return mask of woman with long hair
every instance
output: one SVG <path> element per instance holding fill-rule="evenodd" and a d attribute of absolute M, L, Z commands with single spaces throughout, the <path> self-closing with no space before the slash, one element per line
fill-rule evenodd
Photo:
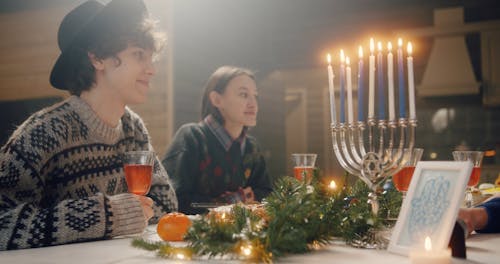
<path fill-rule="evenodd" d="M 219 68 L 211 75 L 206 84 L 202 101 L 202 121 L 183 125 L 177 132 L 172 143 L 167 151 L 163 164 L 172 179 L 179 202 L 179 211 L 189 214 L 206 212 L 206 209 L 196 207 L 195 203 L 231 203 L 242 202 L 249 203 L 261 201 L 271 190 L 271 183 L 266 168 L 265 162 L 254 137 L 248 135 L 248 129 L 256 125 L 258 109 L 257 92 L 255 78 L 252 72 L 246 69 L 229 66 L 224 66 Z"/>

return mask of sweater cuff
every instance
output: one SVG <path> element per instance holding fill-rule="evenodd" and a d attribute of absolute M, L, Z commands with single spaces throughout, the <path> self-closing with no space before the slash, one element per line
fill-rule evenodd
<path fill-rule="evenodd" d="M 127 193 L 123 193 L 109 197 L 110 203 L 110 209 L 112 213 L 111 220 L 112 224 L 111 233 L 111 237 L 123 235 L 134 234 L 142 232 L 146 226 L 146 221 L 140 201 L 131 194 Z"/>
<path fill-rule="evenodd" d="M 477 207 L 482 207 L 486 210 L 488 217 L 487 223 L 485 227 L 484 228 L 480 230 L 475 230 L 479 233 L 496 233 L 500 232 L 500 198 L 496 198 L 494 199 L 489 201 Z"/>

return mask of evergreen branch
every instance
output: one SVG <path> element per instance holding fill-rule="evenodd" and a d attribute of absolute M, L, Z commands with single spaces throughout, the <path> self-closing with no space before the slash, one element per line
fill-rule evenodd
<path fill-rule="evenodd" d="M 387 217 L 397 217 L 401 203 L 401 195 L 395 190 L 390 188 L 379 194 L 380 210 L 379 216 L 374 216 L 371 211 L 371 207 L 368 201 L 368 194 L 370 190 L 363 182 L 358 180 L 353 186 L 335 190 L 329 189 L 327 185 L 321 182 L 316 172 L 310 186 L 291 177 L 284 177 L 278 180 L 273 191 L 263 203 L 264 207 L 263 212 L 256 211 L 244 205 L 234 205 L 224 218 L 214 212 L 209 213 L 198 220 L 194 220 L 191 227 L 185 237 L 188 246 L 181 248 L 172 247 L 167 243 L 154 243 L 136 239 L 132 242 L 132 246 L 152 251 L 157 251 L 160 256 L 172 258 L 179 254 L 191 258 L 192 255 L 213 257 L 223 256 L 270 263 L 274 258 L 293 253 L 304 253 L 314 249 L 314 245 L 328 244 L 334 236 L 342 238 L 349 243 L 362 237 L 371 229 L 376 229 L 383 226 Z"/>

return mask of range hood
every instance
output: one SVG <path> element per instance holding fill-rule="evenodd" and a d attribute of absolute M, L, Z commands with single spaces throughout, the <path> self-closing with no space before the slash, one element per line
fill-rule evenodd
<path fill-rule="evenodd" d="M 476 79 L 465 41 L 465 32 L 457 32 L 460 28 L 464 29 L 464 16 L 463 7 L 455 8 L 439 9 L 434 11 L 434 33 L 446 33 L 434 36 L 432 48 L 423 76 L 421 83 L 417 87 L 418 95 L 423 97 L 440 96 L 474 95 L 480 92 L 480 84 Z"/>

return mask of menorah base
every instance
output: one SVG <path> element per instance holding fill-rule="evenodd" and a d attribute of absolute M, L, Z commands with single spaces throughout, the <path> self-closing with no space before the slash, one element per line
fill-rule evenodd
<path fill-rule="evenodd" d="M 382 227 L 378 229 L 370 228 L 362 237 L 361 235 L 348 243 L 350 245 L 357 248 L 374 249 L 387 249 L 391 236 L 392 228 L 388 227 Z"/>

